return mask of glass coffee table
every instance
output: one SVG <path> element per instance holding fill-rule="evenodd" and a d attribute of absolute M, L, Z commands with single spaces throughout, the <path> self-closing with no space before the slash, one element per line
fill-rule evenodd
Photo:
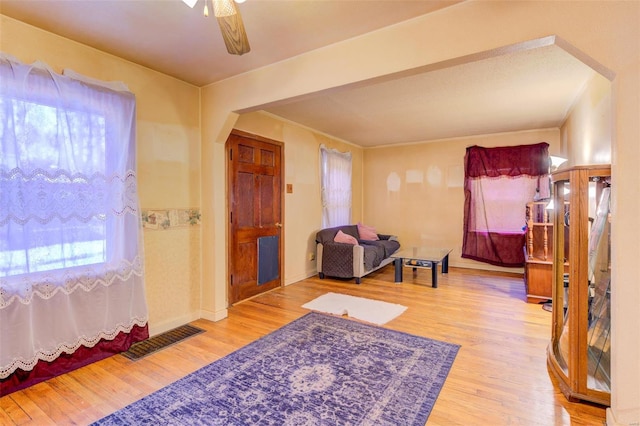
<path fill-rule="evenodd" d="M 448 273 L 448 258 L 452 249 L 432 247 L 414 247 L 403 249 L 398 251 L 389 257 L 394 258 L 395 270 L 395 283 L 403 282 L 403 267 L 411 267 L 415 274 L 418 268 L 430 268 L 432 275 L 432 287 L 437 289 L 437 265 L 441 262 L 441 270 L 442 274 Z"/>

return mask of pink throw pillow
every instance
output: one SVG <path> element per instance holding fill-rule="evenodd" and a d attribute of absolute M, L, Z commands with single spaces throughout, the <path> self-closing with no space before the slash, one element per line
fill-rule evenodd
<path fill-rule="evenodd" d="M 350 235 L 343 233 L 340 229 L 334 238 L 335 243 L 336 242 L 345 243 L 355 245 L 359 244 L 356 238 Z"/>
<path fill-rule="evenodd" d="M 361 240 L 365 240 L 374 241 L 379 240 L 379 238 L 376 231 L 373 227 L 365 225 L 358 223 L 357 225 L 358 233 L 360 237 Z"/>

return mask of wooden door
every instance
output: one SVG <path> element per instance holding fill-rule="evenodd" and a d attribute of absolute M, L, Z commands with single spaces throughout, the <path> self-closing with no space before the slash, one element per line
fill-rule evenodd
<path fill-rule="evenodd" d="M 282 285 L 282 255 L 283 251 L 282 218 L 282 190 L 281 186 L 282 144 L 268 139 L 235 130 L 233 130 L 226 143 L 228 166 L 228 192 L 229 196 L 228 215 L 230 223 L 229 248 L 229 303 L 232 304 Z"/>

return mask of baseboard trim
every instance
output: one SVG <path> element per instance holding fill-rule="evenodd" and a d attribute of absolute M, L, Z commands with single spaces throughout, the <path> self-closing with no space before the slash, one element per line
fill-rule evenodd
<path fill-rule="evenodd" d="M 221 310 L 214 312 L 206 310 L 201 310 L 200 313 L 200 318 L 211 321 L 215 322 L 219 321 L 228 317 L 228 311 L 226 308 Z"/>
<path fill-rule="evenodd" d="M 625 423 L 619 421 L 616 417 L 611 407 L 606 409 L 606 426 L 636 426 L 640 425 L 640 415 L 639 410 L 628 410 L 627 412 L 630 416 L 624 416 L 628 418 L 626 419 L 631 419 L 635 418 L 637 420 L 632 420 L 631 422 Z"/>
<path fill-rule="evenodd" d="M 155 324 L 149 324 L 149 333 L 150 337 L 158 335 L 173 329 L 196 320 L 200 317 L 196 311 L 187 315 L 184 315 L 170 320 Z"/>
<path fill-rule="evenodd" d="M 316 269 L 313 270 L 309 271 L 308 270 L 305 274 L 301 274 L 293 277 L 286 277 L 284 283 L 285 286 L 296 283 L 303 280 L 318 274 Z"/>

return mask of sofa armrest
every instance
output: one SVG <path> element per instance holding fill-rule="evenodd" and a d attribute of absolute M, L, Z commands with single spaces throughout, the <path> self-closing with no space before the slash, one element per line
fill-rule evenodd
<path fill-rule="evenodd" d="M 378 233 L 378 238 L 379 236 L 380 240 L 388 240 L 397 241 L 398 239 L 399 238 L 395 235 L 379 234 Z"/>
<path fill-rule="evenodd" d="M 324 245 L 321 243 L 317 243 L 316 246 L 316 268 L 318 273 L 322 273 L 322 261 Z"/>
<path fill-rule="evenodd" d="M 317 259 L 318 272 L 330 276 L 348 278 L 362 276 L 364 273 L 363 261 L 364 257 L 364 250 L 362 246 L 342 243 L 330 242 L 323 244 L 318 244 L 317 249 L 318 261 Z M 362 274 L 357 276 L 356 272 Z"/>
<path fill-rule="evenodd" d="M 360 245 L 353 245 L 353 276 L 359 278 L 365 276 L 364 257 L 364 248 Z"/>

